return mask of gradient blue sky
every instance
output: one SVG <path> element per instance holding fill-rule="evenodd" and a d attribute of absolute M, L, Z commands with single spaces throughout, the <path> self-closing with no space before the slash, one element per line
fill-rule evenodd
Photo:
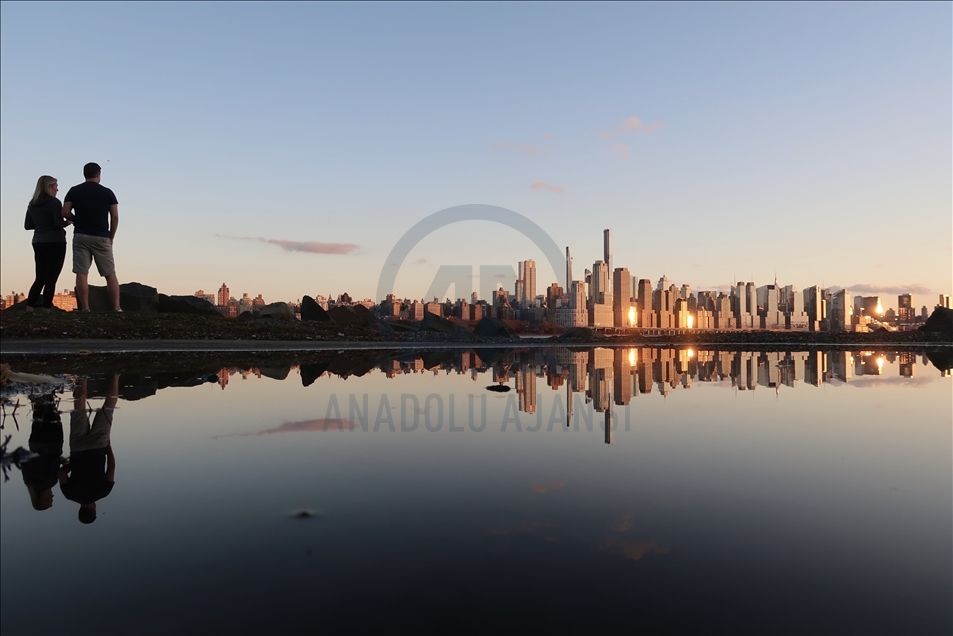
<path fill-rule="evenodd" d="M 83 163 L 97 160 L 120 202 L 121 222 L 115 248 L 120 280 L 149 283 L 170 294 L 213 290 L 226 281 L 234 295 L 262 293 L 269 302 L 346 291 L 359 298 L 374 296 L 382 262 L 400 235 L 430 212 L 465 203 L 490 203 L 525 214 L 573 252 L 577 273 L 601 257 L 602 228 L 614 228 L 615 266 L 627 266 L 634 275 L 710 289 L 737 279 L 771 282 L 880 288 L 892 306 L 898 291 L 913 289 L 919 306 L 953 290 L 953 14 L 950 3 L 860 4 L 375 4 L 3 3 L 0 13 L 0 290 L 25 292 L 33 278 L 29 233 L 22 231 L 23 212 L 39 174 L 57 176 L 62 192 L 80 180 Z M 512 264 L 529 257 L 539 262 L 538 292 L 555 277 L 540 251 L 513 230 L 485 222 L 466 222 L 441 230 L 419 243 L 398 276 L 398 295 L 422 297 L 440 264 Z M 281 241 L 354 245 L 345 255 L 283 249 Z M 73 286 L 68 262 L 57 286 Z"/>

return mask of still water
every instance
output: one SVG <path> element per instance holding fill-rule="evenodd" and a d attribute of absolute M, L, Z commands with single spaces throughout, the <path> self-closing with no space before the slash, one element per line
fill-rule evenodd
<path fill-rule="evenodd" d="M 945 634 L 953 629 L 953 384 L 920 352 L 860 351 L 767 352 L 603 348 L 379 353 L 370 365 L 341 359 L 291 366 L 205 367 L 169 378 L 161 368 L 76 375 L 76 386 L 46 401 L 22 395 L 15 420 L 8 405 L 2 434 L 40 456 L 11 468 L 0 489 L 0 627 L 3 633 L 204 633 L 555 632 Z"/>

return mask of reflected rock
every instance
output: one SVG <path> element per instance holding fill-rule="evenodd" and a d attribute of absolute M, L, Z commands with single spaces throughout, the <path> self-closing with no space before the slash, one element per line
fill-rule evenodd
<path fill-rule="evenodd" d="M 290 366 L 276 367 L 269 367 L 259 366 L 258 370 L 262 375 L 272 379 L 283 380 L 287 378 L 290 373 L 291 368 Z"/>
<path fill-rule="evenodd" d="M 305 295 L 302 299 L 300 307 L 301 317 L 301 321 L 307 321 L 330 322 L 331 318 L 326 310 L 323 309 L 312 297 Z"/>
<path fill-rule="evenodd" d="M 422 361 L 424 368 L 428 370 L 441 367 L 444 363 L 448 364 L 452 363 L 454 357 L 456 352 L 449 350 L 444 350 L 440 351 L 426 351 L 421 353 L 419 357 Z"/>
<path fill-rule="evenodd" d="M 300 373 L 303 387 L 306 387 L 311 385 L 328 370 L 328 363 L 305 363 L 300 365 Z"/>
<path fill-rule="evenodd" d="M 146 398 L 156 394 L 159 388 L 159 384 L 156 378 L 136 373 L 124 373 L 120 375 L 119 390 L 119 397 L 124 400 L 129 401 L 134 401 Z M 87 383 L 87 393 L 88 397 L 92 397 L 93 391 L 89 391 L 89 383 Z M 95 390 L 105 392 L 105 386 L 101 388 L 98 385 Z"/>
<path fill-rule="evenodd" d="M 927 357 L 936 368 L 941 371 L 948 371 L 953 369 L 953 349 L 947 348 L 941 349 L 933 349 L 926 352 Z"/>

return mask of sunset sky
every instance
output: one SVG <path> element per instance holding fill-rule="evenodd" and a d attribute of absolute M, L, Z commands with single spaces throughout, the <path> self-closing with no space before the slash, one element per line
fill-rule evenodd
<path fill-rule="evenodd" d="M 171 295 L 214 290 L 225 281 L 234 295 L 262 293 L 268 302 L 347 292 L 355 298 L 373 297 L 386 255 L 405 231 L 431 213 L 468 202 L 499 205 L 529 217 L 574 255 L 577 278 L 602 255 L 602 229 L 613 228 L 616 264 L 637 276 L 714 290 L 735 280 L 849 287 L 862 294 L 879 291 L 894 307 L 897 292 L 913 291 L 917 307 L 953 290 L 953 12 L 951 3 L 859 4 L 450 4 L 4 3 L 0 15 L 0 290 L 26 292 L 32 280 L 31 234 L 22 230 L 25 207 L 40 174 L 58 177 L 61 195 L 82 179 L 82 164 L 94 160 L 103 166 L 102 182 L 117 193 L 121 220 L 115 248 L 119 281 L 148 283 Z M 540 250 L 529 239 L 502 225 L 472 221 L 440 229 L 417 245 L 399 272 L 397 294 L 422 298 L 440 265 L 512 265 L 530 257 L 539 263 L 538 294 L 556 277 Z M 68 257 L 58 288 L 74 285 Z"/>

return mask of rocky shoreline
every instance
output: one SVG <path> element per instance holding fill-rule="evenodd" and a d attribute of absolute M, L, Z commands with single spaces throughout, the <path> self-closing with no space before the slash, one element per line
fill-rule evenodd
<path fill-rule="evenodd" d="M 853 346 L 860 345 L 935 346 L 953 345 L 953 333 L 925 331 L 856 333 L 755 331 L 747 332 L 700 332 L 651 335 L 636 333 L 607 336 L 590 329 L 576 328 L 561 335 L 548 338 L 522 338 L 499 321 L 489 320 L 478 325 L 474 333 L 445 319 L 426 319 L 414 327 L 393 325 L 371 317 L 350 322 L 310 321 L 263 319 L 225 319 L 220 316 L 168 313 L 95 313 L 66 312 L 34 313 L 5 311 L 0 314 L 0 337 L 3 341 L 91 339 L 106 340 L 233 340 L 267 342 L 274 341 L 381 343 L 458 343 L 462 345 L 477 343 L 518 345 L 525 342 L 582 345 L 606 344 L 652 346 L 706 345 L 749 346 Z"/>

